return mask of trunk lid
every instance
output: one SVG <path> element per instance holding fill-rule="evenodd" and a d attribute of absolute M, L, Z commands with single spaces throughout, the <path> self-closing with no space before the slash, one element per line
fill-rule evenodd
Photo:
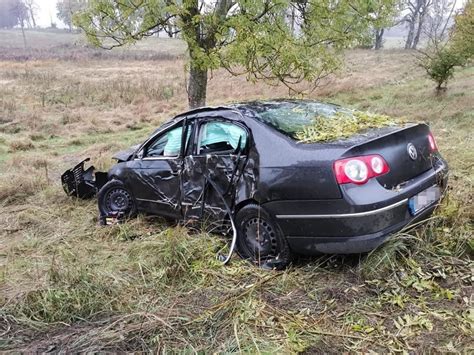
<path fill-rule="evenodd" d="M 430 132 L 429 127 L 425 124 L 412 124 L 404 127 L 376 129 L 370 131 L 363 134 L 359 134 L 352 137 L 345 142 L 352 146 L 342 155 L 342 158 L 361 155 L 378 154 L 386 160 L 391 170 L 386 174 L 376 178 L 381 185 L 388 189 L 396 188 L 398 186 L 430 169 L 432 167 L 430 146 L 428 136 Z M 411 156 L 409 151 L 411 146 Z"/>

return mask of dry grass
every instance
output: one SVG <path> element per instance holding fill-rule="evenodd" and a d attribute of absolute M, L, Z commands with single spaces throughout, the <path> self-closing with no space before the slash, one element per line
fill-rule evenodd
<path fill-rule="evenodd" d="M 416 69 L 411 55 L 401 50 L 347 52 L 347 68 L 309 96 L 383 114 L 430 121 L 442 152 L 451 166 L 450 193 L 430 223 L 402 234 L 369 256 L 331 256 L 302 260 L 284 272 L 264 272 L 234 258 L 231 265 L 223 268 L 214 257 L 225 244 L 217 235 L 193 234 L 181 227 L 167 225 L 163 221 L 142 216 L 123 225 L 107 228 L 97 227 L 97 208 L 94 201 L 78 201 L 64 196 L 58 179 L 62 171 L 88 155 L 102 170 L 110 166 L 112 153 L 142 140 L 161 122 L 186 108 L 184 62 L 140 59 L 124 60 L 109 57 L 71 61 L 60 56 L 24 62 L 0 60 L 0 349 L 31 351 L 56 351 L 257 352 L 269 353 L 374 351 L 383 352 L 407 351 L 472 352 L 472 280 L 472 208 L 474 148 L 472 138 L 474 72 L 471 67 L 457 74 L 445 96 L 436 98 L 432 85 Z M 285 88 L 252 84 L 221 71 L 213 72 L 208 96 L 210 104 L 287 95 Z"/>
<path fill-rule="evenodd" d="M 72 34 L 62 30 L 53 31 L 49 30 L 25 30 L 27 46 L 25 50 L 21 31 L 17 29 L 13 30 L 0 30 L 0 46 L 2 50 L 0 53 L 0 60 L 24 61 L 33 60 L 51 60 L 82 61 L 92 59 L 137 60 L 142 60 L 145 58 L 149 60 L 173 60 L 184 55 L 185 51 L 185 43 L 177 39 L 161 38 L 149 38 L 134 45 L 126 48 L 115 49 L 110 51 L 101 50 L 90 46 L 80 34 Z"/>

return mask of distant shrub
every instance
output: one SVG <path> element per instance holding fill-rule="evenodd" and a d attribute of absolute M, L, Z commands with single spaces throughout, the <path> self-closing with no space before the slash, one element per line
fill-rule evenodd
<path fill-rule="evenodd" d="M 465 58 L 455 51 L 448 48 L 444 48 L 442 49 L 438 49 L 432 50 L 432 53 L 425 53 L 425 57 L 420 60 L 420 65 L 426 72 L 429 77 L 437 84 L 436 89 L 438 92 L 446 89 L 447 81 L 453 77 L 455 69 L 465 64 Z"/>
<path fill-rule="evenodd" d="M 174 96 L 174 89 L 172 87 L 166 86 L 162 88 L 161 97 L 162 98 L 168 101 L 170 99 Z"/>
<path fill-rule="evenodd" d="M 448 39 L 444 41 L 439 41 L 436 37 L 430 38 L 430 44 L 426 51 L 422 51 L 423 56 L 419 60 L 420 65 L 424 68 L 427 74 L 437 85 L 437 92 L 445 90 L 448 80 L 453 77 L 456 68 L 464 66 L 470 62 L 474 56 L 474 42 L 472 34 L 474 29 L 474 1 L 469 0 L 466 4 L 462 12 L 455 16 L 455 23 Z"/>

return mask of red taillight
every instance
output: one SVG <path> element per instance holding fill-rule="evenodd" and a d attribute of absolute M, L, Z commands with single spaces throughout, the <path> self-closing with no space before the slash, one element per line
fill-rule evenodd
<path fill-rule="evenodd" d="M 428 138 L 431 152 L 436 152 L 438 149 L 435 139 L 432 133 L 431 132 L 428 134 Z"/>
<path fill-rule="evenodd" d="M 370 178 L 382 175 L 387 173 L 391 170 L 385 160 L 379 155 L 368 155 L 366 156 L 353 157 L 334 161 L 333 167 L 337 182 L 341 184 L 353 183 L 358 184 L 365 184 Z"/>

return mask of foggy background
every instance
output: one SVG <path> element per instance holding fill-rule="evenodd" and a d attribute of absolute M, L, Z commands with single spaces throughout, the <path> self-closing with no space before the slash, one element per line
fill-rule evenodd
<path fill-rule="evenodd" d="M 37 12 L 37 22 L 38 26 L 43 27 L 50 27 L 52 22 L 56 23 L 57 27 L 62 28 L 66 27 L 57 17 L 56 12 L 57 14 L 56 6 L 57 0 L 37 0 L 38 9 Z"/>

